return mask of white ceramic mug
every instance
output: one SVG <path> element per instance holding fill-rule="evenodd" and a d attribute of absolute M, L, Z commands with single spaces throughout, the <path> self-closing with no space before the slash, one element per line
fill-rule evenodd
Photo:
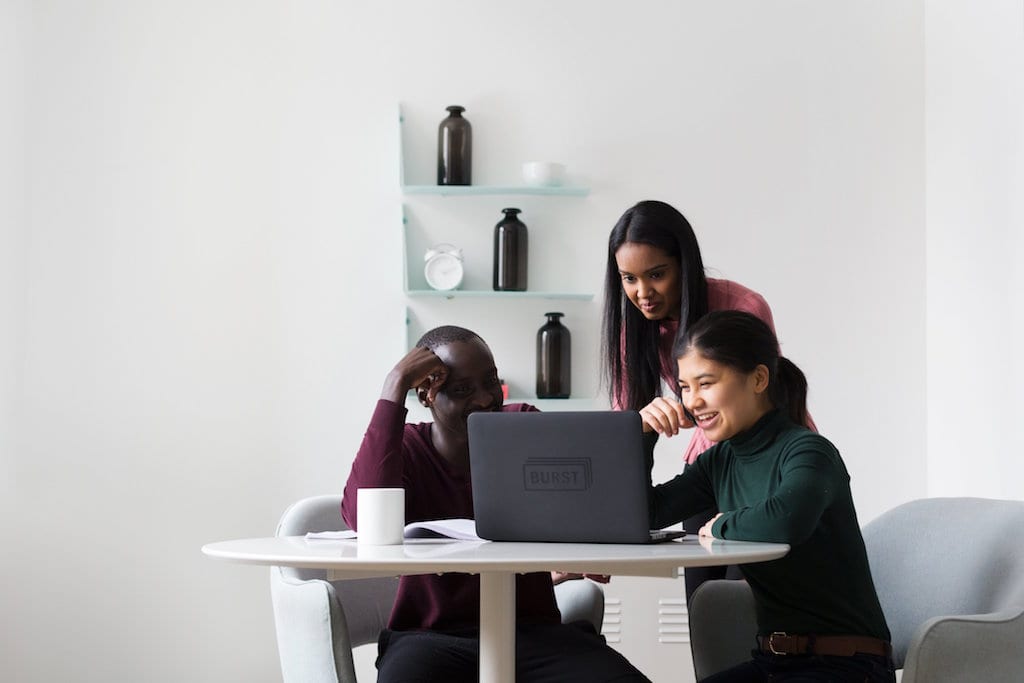
<path fill-rule="evenodd" d="M 357 522 L 358 526 L 357 537 L 359 545 L 402 545 L 405 521 L 405 492 L 403 488 L 359 488 L 357 494 Z"/>

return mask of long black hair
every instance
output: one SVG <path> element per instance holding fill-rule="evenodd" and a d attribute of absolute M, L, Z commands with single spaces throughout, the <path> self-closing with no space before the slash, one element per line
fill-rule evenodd
<path fill-rule="evenodd" d="M 682 334 L 708 310 L 707 283 L 698 243 L 691 225 L 681 213 L 669 204 L 660 201 L 648 200 L 639 202 L 624 213 L 610 233 L 608 247 L 603 318 L 602 373 L 614 404 L 623 409 L 638 410 L 658 396 L 662 373 L 659 345 L 659 321 L 647 320 L 625 295 L 615 255 L 619 248 L 627 242 L 642 243 L 661 249 L 676 259 L 679 265 L 681 285 L 678 334 Z"/>
<path fill-rule="evenodd" d="M 809 426 L 806 402 L 808 385 L 804 373 L 794 364 L 780 354 L 777 338 L 768 325 L 759 318 L 749 313 L 740 311 L 716 311 L 707 314 L 677 338 L 673 351 L 674 357 L 679 358 L 694 349 L 707 359 L 730 367 L 745 374 L 752 372 L 759 364 L 767 367 L 769 374 L 768 397 L 774 407 L 782 411 L 797 425 Z"/>

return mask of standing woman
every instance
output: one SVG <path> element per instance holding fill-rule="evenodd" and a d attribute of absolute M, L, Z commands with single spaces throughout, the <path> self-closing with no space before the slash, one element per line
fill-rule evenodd
<path fill-rule="evenodd" d="M 740 568 L 754 595 L 758 626 L 758 646 L 751 661 L 705 679 L 706 683 L 777 681 L 894 682 L 889 631 L 874 586 L 843 460 L 832 442 L 805 427 L 807 382 L 801 370 L 779 354 L 776 337 L 765 323 L 746 312 L 712 312 L 688 328 L 677 344 L 679 393 L 686 409 L 716 444 L 676 478 L 651 490 L 651 528 L 661 528 L 713 505 L 720 511 L 699 530 L 700 536 L 736 540 L 787 543 L 791 548 L 786 556 L 774 561 L 745 565 Z M 670 421 L 678 417 L 679 403 L 658 397 L 642 415 L 646 422 L 658 414 Z"/>
<path fill-rule="evenodd" d="M 691 225 L 678 210 L 665 202 L 649 200 L 640 202 L 626 211 L 611 231 L 608 248 L 603 319 L 603 372 L 615 409 L 640 411 L 662 394 L 662 380 L 676 391 L 676 363 L 672 352 L 675 339 L 709 311 L 738 310 L 749 312 L 762 320 L 775 332 L 771 310 L 761 295 L 735 282 L 706 278 L 698 243 Z M 687 600 L 700 583 L 713 578 L 740 577 L 735 567 L 688 568 L 685 577 Z M 684 416 L 675 422 L 655 423 L 657 430 L 645 421 L 645 429 L 650 430 L 649 453 L 659 434 L 674 436 L 680 428 L 692 428 L 694 423 Z M 688 467 L 713 444 L 699 427 L 692 435 L 683 458 Z M 684 521 L 683 527 L 690 533 L 696 533 L 713 514 L 711 509 Z"/>

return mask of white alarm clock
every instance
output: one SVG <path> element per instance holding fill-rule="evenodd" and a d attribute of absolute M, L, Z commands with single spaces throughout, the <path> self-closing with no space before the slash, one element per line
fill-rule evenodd
<path fill-rule="evenodd" d="M 463 261 L 461 249 L 447 243 L 442 243 L 428 249 L 424 257 L 425 261 L 424 272 L 427 284 L 433 289 L 443 291 L 456 289 L 461 285 L 464 274 Z"/>

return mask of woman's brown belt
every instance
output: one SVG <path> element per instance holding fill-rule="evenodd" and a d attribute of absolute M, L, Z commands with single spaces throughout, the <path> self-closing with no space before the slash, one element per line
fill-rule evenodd
<path fill-rule="evenodd" d="M 880 639 L 863 636 L 835 636 L 793 635 L 781 632 L 775 632 L 767 636 L 758 636 L 758 643 L 762 652 L 778 655 L 797 655 L 812 654 L 830 656 L 852 656 L 859 653 L 890 657 L 892 650 L 890 643 Z"/>

